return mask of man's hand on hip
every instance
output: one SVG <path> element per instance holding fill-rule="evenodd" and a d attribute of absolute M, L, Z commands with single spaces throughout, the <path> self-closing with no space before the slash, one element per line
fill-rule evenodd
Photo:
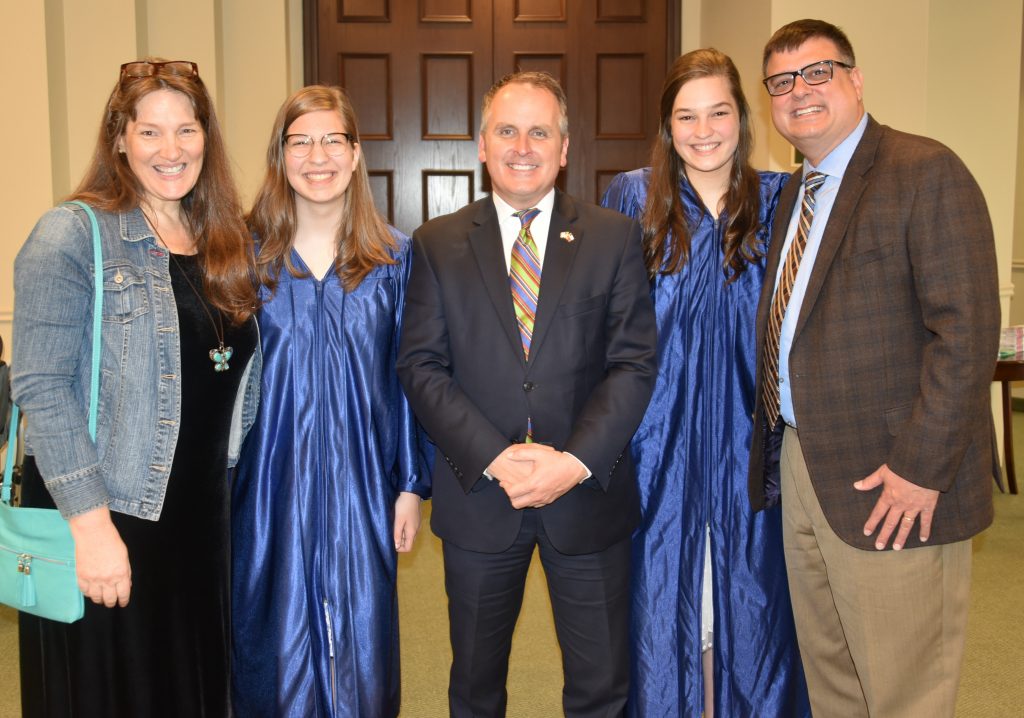
<path fill-rule="evenodd" d="M 864 527 L 864 534 L 870 536 L 882 521 L 875 545 L 876 550 L 884 550 L 893 531 L 898 529 L 893 544 L 894 551 L 902 549 L 916 520 L 920 520 L 919 538 L 923 543 L 929 539 L 934 511 L 940 492 L 916 485 L 898 475 L 885 464 L 864 479 L 854 483 L 854 488 L 861 491 L 868 491 L 882 485 L 882 491 Z"/>

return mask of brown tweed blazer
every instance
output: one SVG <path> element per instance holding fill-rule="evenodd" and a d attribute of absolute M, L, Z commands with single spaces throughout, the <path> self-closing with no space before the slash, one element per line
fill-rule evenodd
<path fill-rule="evenodd" d="M 997 353 L 1000 315 L 993 233 L 983 194 L 965 166 L 953 152 L 934 140 L 895 131 L 871 119 L 851 159 L 828 220 L 799 317 L 790 354 L 790 379 L 801 445 L 817 496 L 831 527 L 847 544 L 872 550 L 874 537 L 864 537 L 862 528 L 881 490 L 860 493 L 851 485 L 885 464 L 912 483 L 941 491 L 929 545 L 964 540 L 990 525 L 993 515 L 990 485 L 996 466 L 989 389 Z M 783 190 L 767 259 L 767 272 L 757 315 L 757 403 L 749 479 L 750 500 L 755 511 L 764 507 L 766 429 L 761 394 L 764 333 L 782 247 L 802 177 L 799 170 Z M 921 545 L 915 527 L 907 548 Z"/>

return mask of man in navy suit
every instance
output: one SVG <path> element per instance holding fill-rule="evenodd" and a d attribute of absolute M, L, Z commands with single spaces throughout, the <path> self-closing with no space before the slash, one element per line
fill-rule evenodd
<path fill-rule="evenodd" d="M 407 296 L 397 369 L 414 410 L 439 449 L 434 471 L 432 527 L 443 543 L 453 656 L 448 697 L 452 716 L 503 716 L 507 699 L 505 685 L 511 641 L 534 548 L 538 546 L 548 583 L 565 672 L 564 709 L 567 716 L 617 716 L 623 714 L 628 690 L 628 631 L 630 535 L 639 517 L 634 471 L 627 445 L 649 402 L 656 372 L 654 315 L 641 254 L 640 228 L 632 219 L 565 195 L 554 187 L 568 149 L 566 100 L 560 85 L 546 73 L 517 73 L 498 81 L 484 97 L 479 152 L 492 181 L 493 195 L 423 225 L 414 235 L 414 260 Z M 512 293 L 529 285 L 516 270 L 517 241 L 529 245 L 535 286 L 514 302 Z"/>

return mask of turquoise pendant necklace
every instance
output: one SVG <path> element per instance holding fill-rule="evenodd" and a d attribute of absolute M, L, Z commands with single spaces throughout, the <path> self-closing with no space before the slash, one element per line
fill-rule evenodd
<path fill-rule="evenodd" d="M 171 259 L 195 295 L 208 318 L 218 341 L 218 347 L 209 350 L 209 358 L 213 363 L 215 372 L 225 372 L 230 368 L 229 361 L 233 355 L 233 347 L 224 345 L 224 334 L 221 311 L 217 308 L 217 320 L 215 321 L 205 299 L 200 293 L 157 230 L 154 223 L 149 221 L 158 240 L 167 251 Z"/>

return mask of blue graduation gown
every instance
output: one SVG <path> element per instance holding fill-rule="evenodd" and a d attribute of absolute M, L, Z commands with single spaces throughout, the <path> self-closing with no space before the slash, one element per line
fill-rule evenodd
<path fill-rule="evenodd" d="M 722 223 L 709 215 L 685 177 L 680 182 L 681 197 L 692 232 L 690 259 L 680 273 L 654 278 L 652 289 L 657 319 L 659 372 L 653 399 L 633 440 L 643 519 L 633 539 L 632 665 L 633 671 L 629 711 L 634 717 L 699 716 L 703 708 L 703 682 L 701 662 L 701 605 L 706 526 L 710 526 L 714 617 L 714 678 L 716 715 L 731 717 L 810 716 L 791 612 L 782 547 L 781 509 L 776 508 L 753 515 L 747 498 L 747 473 L 755 389 L 755 316 L 764 274 L 764 259 L 750 266 L 730 285 L 723 274 Z M 650 171 L 649 167 L 616 176 L 603 199 L 604 205 L 639 219 L 645 204 Z M 760 173 L 762 240 L 767 243 L 772 218 L 786 174 Z"/>
<path fill-rule="evenodd" d="M 353 292 L 344 291 L 333 269 L 321 280 L 293 277 L 284 269 L 273 297 L 263 288 L 259 321 L 264 361 L 260 410 L 245 445 L 233 491 L 233 696 L 235 716 L 271 716 L 390 717 L 398 715 L 400 692 L 395 553 L 393 535 L 394 503 L 400 490 L 429 495 L 430 450 L 402 393 L 394 367 L 412 243 L 396 232 L 396 264 L 376 267 Z M 294 265 L 306 269 L 299 255 L 292 251 Z"/>

